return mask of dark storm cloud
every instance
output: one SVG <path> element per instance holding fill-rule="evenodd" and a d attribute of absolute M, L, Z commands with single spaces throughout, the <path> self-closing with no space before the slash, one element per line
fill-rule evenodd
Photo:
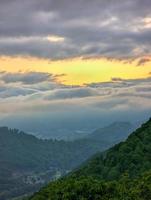
<path fill-rule="evenodd" d="M 151 31 L 145 21 L 146 18 L 150 18 L 151 2 L 150 0 L 132 0 L 123 1 L 121 0 L 92 0 L 94 1 L 86 0 L 79 0 L 75 1 L 65 0 L 28 0 L 24 1 L 16 0 L 0 0 L 0 55 L 30 55 L 40 57 L 44 57 L 52 59 L 59 59 L 78 56 L 99 56 L 101 55 L 109 57 L 128 57 L 144 55 L 151 53 L 151 46 L 150 42 L 151 38 Z M 51 35 L 64 38 L 64 41 L 60 42 L 51 42 L 46 40 L 47 35 Z"/>

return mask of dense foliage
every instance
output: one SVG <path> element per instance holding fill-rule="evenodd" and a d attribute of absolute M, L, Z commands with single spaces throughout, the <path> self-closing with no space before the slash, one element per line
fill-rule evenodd
<path fill-rule="evenodd" d="M 127 174 L 122 176 L 122 178 L 118 181 L 105 182 L 100 180 L 94 179 L 92 177 L 82 178 L 76 179 L 70 178 L 63 181 L 58 181 L 50 184 L 32 197 L 28 199 L 31 200 L 147 200 L 151 199 L 151 172 L 148 172 L 148 173 L 136 179 L 131 180 L 128 176 Z"/>
<path fill-rule="evenodd" d="M 28 200 L 93 200 L 147 200 L 151 199 L 151 133 L 151 120 L 150 120 L 132 134 L 130 135 L 126 141 L 114 146 L 114 147 L 103 153 L 96 156 L 90 160 L 83 166 L 78 170 L 63 178 L 62 179 L 52 183 L 42 189 Z"/>
<path fill-rule="evenodd" d="M 126 170 L 130 176 L 131 177 L 135 177 L 140 174 L 150 169 L 151 169 L 151 121 L 150 119 L 147 123 L 143 124 L 141 128 L 138 129 L 129 136 L 127 140 L 116 145 L 105 152 L 97 155 L 92 159 L 84 166 L 79 170 L 78 169 L 74 174 L 78 176 L 83 175 L 87 175 L 87 174 L 103 179 L 107 180 L 111 180 L 118 179 Z"/>

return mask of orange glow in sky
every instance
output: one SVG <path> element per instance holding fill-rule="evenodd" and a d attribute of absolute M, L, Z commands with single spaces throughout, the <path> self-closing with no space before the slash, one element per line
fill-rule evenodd
<path fill-rule="evenodd" d="M 86 83 L 99 82 L 105 82 L 109 81 L 113 78 L 131 79 L 146 78 L 150 76 L 151 68 L 151 62 L 147 62 L 142 66 L 137 66 L 137 60 L 130 63 L 116 60 L 108 60 L 104 58 L 100 58 L 96 59 L 92 58 L 87 60 L 79 58 L 69 59 L 57 61 L 52 61 L 45 59 L 41 59 L 29 57 L 0 57 L 0 70 L 10 72 L 22 72 L 29 71 L 42 72 L 46 72 L 59 75 L 63 73 L 63 76 L 58 76 L 58 81 L 65 84 L 72 85 L 82 85 Z"/>

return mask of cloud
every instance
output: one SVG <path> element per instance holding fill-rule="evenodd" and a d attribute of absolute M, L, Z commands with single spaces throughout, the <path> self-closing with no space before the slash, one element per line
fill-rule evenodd
<path fill-rule="evenodd" d="M 69 89 L 64 89 L 56 90 L 52 92 L 45 97 L 46 100 L 52 100 L 56 99 L 57 100 L 62 99 L 60 100 L 67 99 L 82 98 L 96 96 L 100 95 L 98 94 L 100 93 L 96 90 L 91 88 L 71 88 L 73 89 L 67 88 Z"/>
<path fill-rule="evenodd" d="M 15 73 L 4 72 L 0 74 L 0 80 L 4 82 L 5 83 L 15 83 L 20 82 L 24 84 L 30 85 L 32 84 L 36 84 L 42 82 L 50 80 L 48 81 L 54 81 L 55 77 L 54 75 L 48 73 L 36 72 L 29 72 L 19 73 L 21 72 Z"/>
<path fill-rule="evenodd" d="M 137 66 L 141 66 L 148 62 L 151 62 L 151 58 L 147 57 L 149 58 L 143 58 L 139 60 Z"/>
<path fill-rule="evenodd" d="M 65 76 L 65 74 L 55 75 L 49 73 L 41 72 L 21 72 L 13 73 L 2 71 L 0 73 L 0 98 L 4 99 L 8 98 L 8 99 L 13 97 L 23 97 L 21 96 L 27 97 L 25 96 L 32 98 L 33 95 L 40 96 L 39 94 L 42 93 L 49 91 L 51 91 L 61 88 L 65 88 L 65 86 L 60 83 L 57 82 L 58 75 L 59 76 Z M 20 99 L 23 100 L 22 98 Z"/>
<path fill-rule="evenodd" d="M 12 98 L 12 97 L 25 96 L 30 95 L 37 92 L 36 90 L 26 88 L 18 87 L 13 86 L 15 87 L 8 86 L 10 87 L 5 86 L 7 87 L 0 87 L 0 98 L 4 99 L 9 98 L 10 98 L 10 102 Z"/>
<path fill-rule="evenodd" d="M 150 42 L 151 38 L 150 21 L 150 16 L 151 4 L 149 0 L 139 1 L 141 0 L 133 0 L 135 1 L 128 0 L 124 2 L 120 0 L 110 0 L 109 2 L 105 0 L 95 0 L 91 1 L 87 0 L 78 0 L 74 2 L 67 0 L 58 1 L 60 0 L 27 0 L 24 2 L 17 0 L 8 0 L 4 1 L 2 0 L 0 8 L 0 55 L 28 55 L 53 59 L 60 59 L 76 57 L 80 56 L 85 57 L 101 56 L 119 58 L 136 57 L 143 56 L 147 54 L 151 54 L 151 46 Z"/>
<path fill-rule="evenodd" d="M 0 90 L 0 118 L 6 118 L 0 123 L 8 126 L 20 128 L 27 131 L 45 133 L 47 130 L 48 134 L 50 130 L 60 130 L 68 128 L 80 129 L 87 128 L 93 129 L 97 127 L 100 127 L 109 122 L 128 119 L 132 121 L 141 120 L 145 119 L 150 116 L 151 108 L 151 78 L 131 80 L 113 78 L 114 81 L 106 83 L 95 83 L 86 85 L 82 87 L 76 86 L 74 87 L 61 85 L 55 82 L 46 81 L 35 84 L 27 84 L 22 82 L 18 84 L 14 83 L 1 83 Z M 5 72 L 0 74 L 1 75 L 5 74 Z"/>
<path fill-rule="evenodd" d="M 114 77 L 114 78 L 111 79 L 111 81 L 115 82 L 119 82 L 123 81 L 123 79 Z"/>
<path fill-rule="evenodd" d="M 2 97 L 21 96 L 19 95 L 25 96 L 25 101 L 31 102 L 31 100 L 38 101 L 48 102 L 53 102 L 56 100 L 67 103 L 67 101 L 74 102 L 78 101 L 76 102 L 80 103 L 78 99 L 83 99 L 85 103 L 87 102 L 91 104 L 91 102 L 99 101 L 101 103 L 105 99 L 113 99 L 115 100 L 123 97 L 128 98 L 133 97 L 150 98 L 151 84 L 151 77 L 144 79 L 125 79 L 113 78 L 111 82 L 101 83 L 92 83 L 81 87 L 79 86 L 67 86 L 57 83 L 55 79 L 49 82 L 47 79 L 43 82 L 37 81 L 36 79 L 36 84 L 33 84 L 33 80 L 28 86 L 23 80 L 19 85 L 10 85 L 10 81 L 6 81 L 0 88 L 0 97 Z M 20 81 L 20 76 L 17 80 Z M 15 84 L 16 82 L 15 78 Z M 118 105 L 118 100 L 117 103 Z"/>

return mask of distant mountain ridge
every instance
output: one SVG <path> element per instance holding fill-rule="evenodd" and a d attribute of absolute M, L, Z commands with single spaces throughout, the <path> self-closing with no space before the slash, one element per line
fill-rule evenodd
<path fill-rule="evenodd" d="M 128 126 L 129 128 L 129 134 L 131 129 L 131 125 L 126 126 L 122 126 L 122 130 L 119 135 L 119 127 L 117 122 L 114 128 L 114 124 L 105 129 L 111 130 L 107 133 L 111 136 L 106 138 L 102 128 L 98 137 L 93 133 L 87 137 L 73 141 L 67 142 L 68 141 L 46 140 L 39 139 L 32 135 L 30 135 L 16 129 L 10 129 L 6 127 L 1 127 L 0 130 L 0 200 L 4 200 L 13 197 L 34 191 L 36 190 L 49 181 L 57 178 L 61 175 L 65 174 L 79 165 L 91 156 L 97 152 L 103 151 L 113 145 L 119 141 L 118 135 L 125 137 L 128 133 Z M 116 136 L 114 140 L 114 135 L 117 132 Z M 112 130 L 114 130 L 114 134 L 112 135 Z"/>
<path fill-rule="evenodd" d="M 101 141 L 105 141 L 113 143 L 117 143 L 127 138 L 130 133 L 135 129 L 135 126 L 129 122 L 115 122 L 111 124 L 110 125 L 96 130 L 92 133 L 87 136 L 87 138 Z"/>
<path fill-rule="evenodd" d="M 48 116 L 47 114 L 43 117 L 42 117 L 38 115 L 31 116 L 21 115 L 17 115 L 16 117 L 12 116 L 7 116 L 6 118 L 0 119 L 0 126 L 7 126 L 10 128 L 16 128 L 20 130 L 22 130 L 27 133 L 31 133 L 37 137 L 45 139 L 53 139 L 71 141 L 82 137 L 83 138 L 90 134 L 97 129 L 102 128 L 111 124 L 115 121 L 119 122 L 119 121 L 123 120 L 126 121 L 129 119 L 116 119 L 112 118 L 112 121 L 107 120 L 99 119 L 99 117 L 95 118 L 88 116 L 87 117 L 83 116 L 79 118 L 74 119 L 74 115 L 69 117 L 66 117 L 59 119 L 54 116 L 53 115 L 53 119 L 50 113 Z M 131 123 L 135 124 L 136 122 L 134 121 Z M 92 118 L 88 120 L 89 117 Z M 79 133 L 80 130 L 80 135 Z"/>
<path fill-rule="evenodd" d="M 34 136 L 21 132 L 16 129 L 9 129 L 6 127 L 1 127 L 0 130 L 0 200 L 8 199 L 22 194 L 34 191 L 41 186 L 51 180 L 56 178 L 77 166 L 95 152 L 100 150 L 106 148 L 104 144 L 100 145 L 101 144 L 95 141 L 91 142 L 90 140 L 82 140 L 70 142 L 61 141 L 53 140 L 45 140 L 39 139 Z"/>

